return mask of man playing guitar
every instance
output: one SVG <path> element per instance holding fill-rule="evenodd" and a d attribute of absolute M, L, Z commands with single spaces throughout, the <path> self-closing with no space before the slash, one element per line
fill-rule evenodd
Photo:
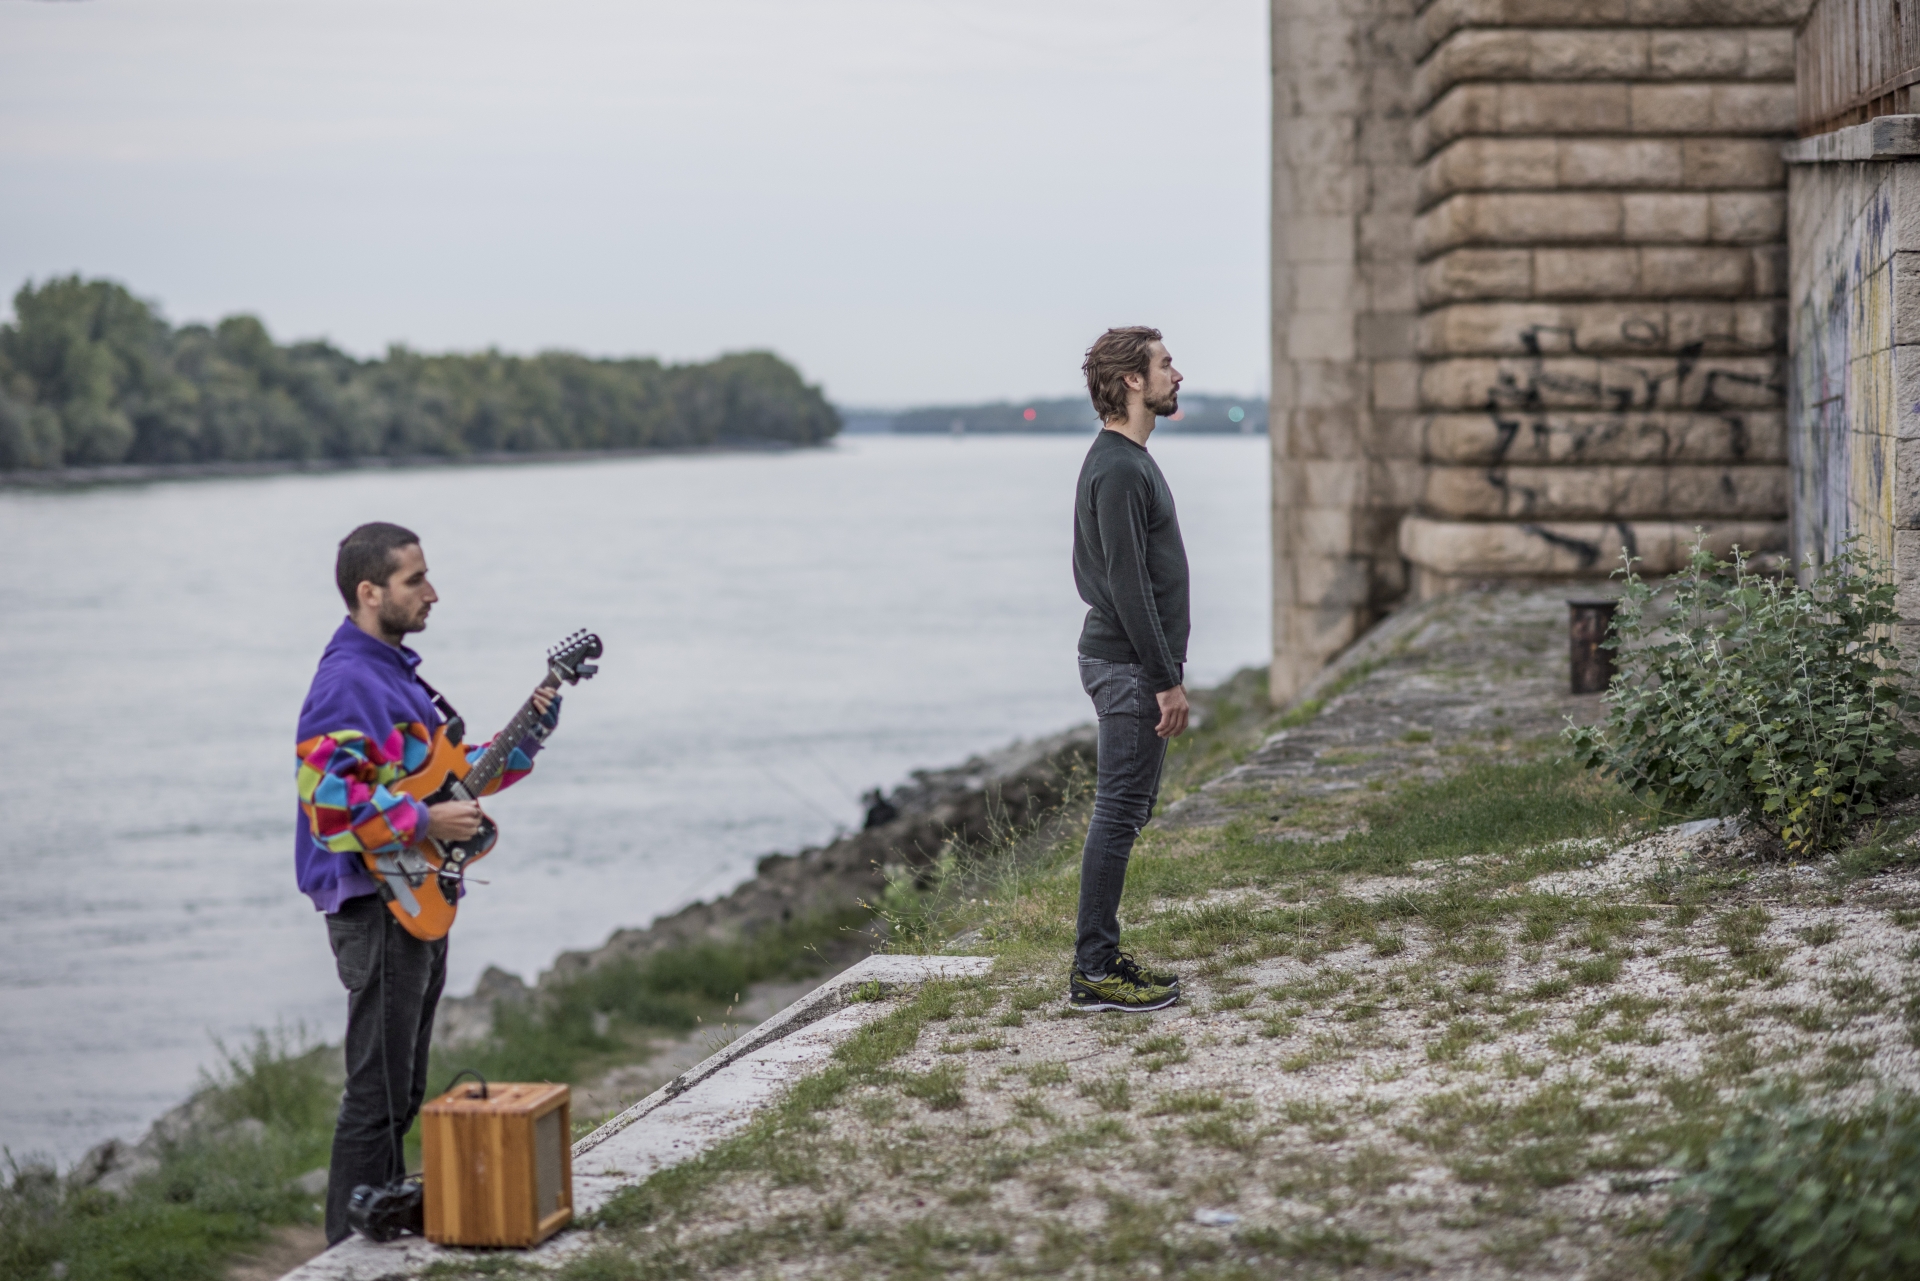
<path fill-rule="evenodd" d="M 297 734 L 299 817 L 295 853 L 297 883 L 325 916 L 339 977 L 350 996 L 345 1048 L 347 1077 L 332 1148 L 325 1218 L 327 1241 L 335 1244 L 349 1234 L 347 1207 L 355 1186 L 388 1184 L 405 1175 L 402 1140 L 424 1101 L 430 1036 L 445 976 L 446 938 L 426 940 L 408 932 L 381 899 L 382 886 L 368 870 L 367 857 L 398 853 L 427 839 L 467 841 L 482 829 L 483 815 L 477 800 L 451 800 L 428 805 L 394 787 L 425 761 L 436 728 L 451 717 L 444 701 L 416 675 L 421 656 L 402 643 L 406 635 L 423 631 L 436 596 L 417 535 L 395 524 L 370 523 L 353 530 L 339 545 L 335 580 L 350 612 L 327 645 L 300 714 Z M 557 724 L 561 699 L 555 689 L 540 687 L 532 698 L 540 714 L 536 729 L 510 751 L 504 770 L 481 794 L 490 794 L 525 777 L 543 740 Z M 466 747 L 470 760 L 488 745 Z"/>

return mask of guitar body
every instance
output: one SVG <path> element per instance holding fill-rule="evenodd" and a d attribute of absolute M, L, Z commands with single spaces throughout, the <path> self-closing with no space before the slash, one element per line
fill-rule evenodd
<path fill-rule="evenodd" d="M 405 930 L 417 938 L 430 941 L 446 937 L 457 914 L 460 878 L 467 866 L 489 852 L 497 840 L 498 828 L 490 818 L 484 818 L 479 832 L 467 841 L 455 843 L 424 839 L 397 855 L 363 856 L 378 885 L 380 895 Z M 443 801 L 474 799 L 464 783 L 471 769 L 460 739 L 458 720 L 435 729 L 428 758 L 418 771 L 392 785 L 391 790 L 409 795 L 429 806 Z"/>
<path fill-rule="evenodd" d="M 429 942 L 446 936 L 454 923 L 465 870 L 495 846 L 499 828 L 484 814 L 476 835 L 458 843 L 424 838 L 396 853 L 362 856 L 383 900 L 407 933 Z M 497 778 L 511 746 L 533 731 L 540 712 L 530 699 L 487 751 L 471 764 L 463 747 L 464 724 L 456 715 L 434 730 L 427 760 L 413 773 L 390 785 L 390 790 L 410 796 L 429 806 L 445 801 L 471 801 Z M 548 654 L 549 673 L 541 687 L 551 689 L 591 677 L 598 670 L 584 660 L 602 655 L 600 638 L 582 631 Z"/>

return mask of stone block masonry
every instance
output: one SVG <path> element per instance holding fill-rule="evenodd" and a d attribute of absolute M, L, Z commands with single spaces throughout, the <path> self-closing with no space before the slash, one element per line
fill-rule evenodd
<path fill-rule="evenodd" d="M 1434 594 L 1483 578 L 1604 577 L 1625 550 L 1664 570 L 1700 526 L 1713 544 L 1784 553 L 1790 490 L 1785 449 L 1787 181 L 1780 148 L 1795 129 L 1795 30 L 1806 0 L 1598 0 L 1274 0 L 1274 629 L 1273 698 L 1287 699 L 1400 596 Z"/>

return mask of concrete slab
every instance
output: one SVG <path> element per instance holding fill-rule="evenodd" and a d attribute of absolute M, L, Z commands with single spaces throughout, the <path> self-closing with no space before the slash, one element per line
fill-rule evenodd
<path fill-rule="evenodd" d="M 695 1157 L 741 1129 L 789 1085 L 825 1066 L 835 1044 L 894 1005 L 890 1000 L 848 1002 L 850 991 L 873 982 L 884 991 L 933 978 L 964 977 L 986 973 L 992 962 L 986 957 L 875 955 L 846 970 L 578 1141 L 573 1148 L 575 1208 L 579 1218 L 593 1213 L 621 1189 L 644 1181 L 657 1171 Z M 441 1248 L 414 1236 L 381 1245 L 355 1236 L 285 1275 L 285 1281 L 367 1281 L 416 1275 L 436 1261 L 492 1253 Z M 555 1266 L 587 1245 L 584 1233 L 564 1231 L 524 1256 L 529 1263 Z"/>

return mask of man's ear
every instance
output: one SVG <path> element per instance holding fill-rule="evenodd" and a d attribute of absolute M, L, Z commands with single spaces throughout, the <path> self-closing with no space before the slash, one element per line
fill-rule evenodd
<path fill-rule="evenodd" d="M 378 594 L 381 588 L 369 580 L 363 580 L 356 586 L 357 613 L 359 609 L 377 610 L 379 603 Z"/>

